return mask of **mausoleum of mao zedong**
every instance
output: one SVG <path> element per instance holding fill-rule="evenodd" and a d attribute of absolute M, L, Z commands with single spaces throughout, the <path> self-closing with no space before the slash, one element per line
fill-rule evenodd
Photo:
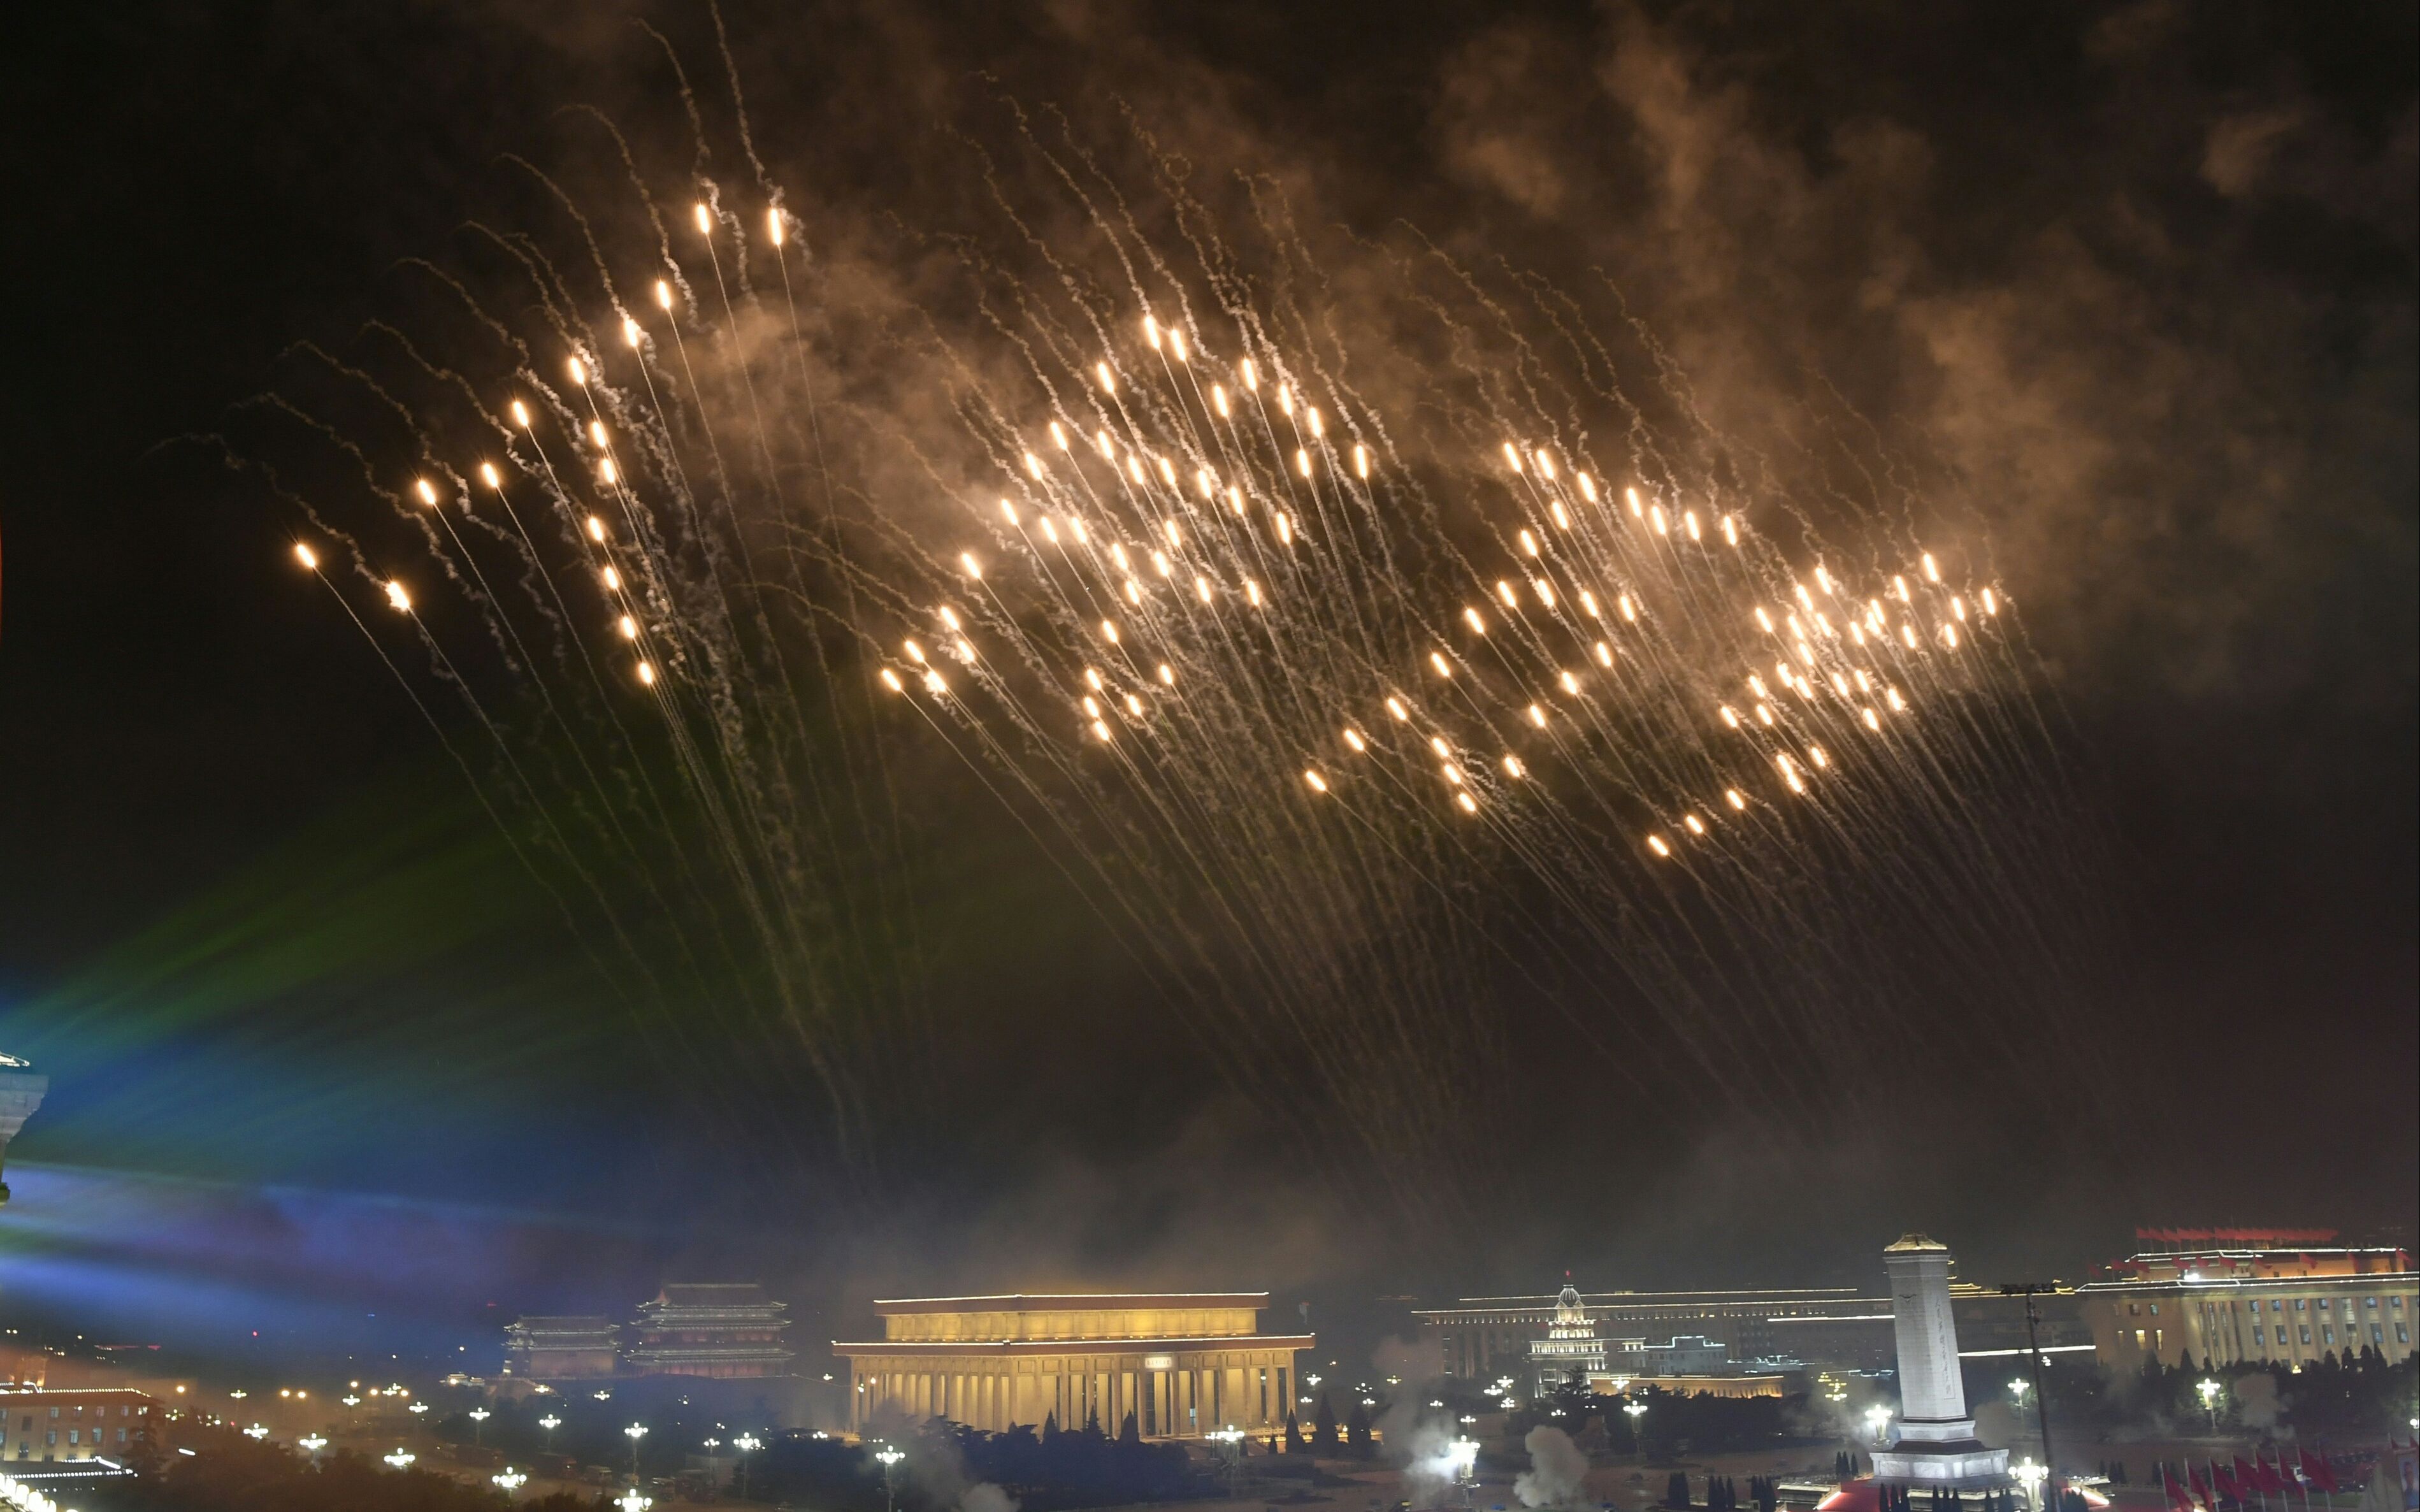
<path fill-rule="evenodd" d="M 876 1301 L 886 1337 L 876 1342 L 834 1342 L 834 1351 L 850 1362 L 852 1428 L 861 1430 L 886 1407 L 914 1421 L 936 1416 L 992 1432 L 1054 1418 L 1061 1428 L 1078 1429 L 1096 1414 L 1103 1431 L 1115 1435 L 1130 1411 L 1145 1438 L 1187 1438 L 1226 1427 L 1255 1431 L 1281 1426 L 1295 1389 L 1295 1352 L 1314 1347 L 1312 1334 L 1260 1334 L 1257 1314 L 1268 1304 L 1267 1292 L 1117 1295 L 1044 1295 Z"/>

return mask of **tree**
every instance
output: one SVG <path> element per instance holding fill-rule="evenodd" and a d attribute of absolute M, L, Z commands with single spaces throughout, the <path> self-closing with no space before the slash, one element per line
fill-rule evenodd
<path fill-rule="evenodd" d="M 1328 1395 L 1323 1393 L 1318 1401 L 1315 1422 L 1314 1443 L 1319 1448 L 1342 1447 L 1342 1442 Z"/>
<path fill-rule="evenodd" d="M 1061 1434 L 1056 1419 L 1055 1410 L 1047 1415 L 1041 1431 L 1040 1442 L 1045 1450 L 1054 1446 Z"/>
<path fill-rule="evenodd" d="M 1348 1421 L 1348 1443 L 1357 1457 L 1369 1457 L 1373 1450 L 1372 1423 L 1366 1401 L 1357 1398 Z"/>
<path fill-rule="evenodd" d="M 1136 1411 L 1130 1409 L 1123 1420 L 1118 1437 L 1121 1443 L 1139 1444 L 1140 1441 L 1138 1417 Z"/>
<path fill-rule="evenodd" d="M 1309 1446 L 1304 1440 L 1296 1414 L 1290 1408 L 1285 1416 L 1285 1438 L 1286 1451 L 1291 1454 L 1307 1452 Z"/>
<path fill-rule="evenodd" d="M 1665 1505 L 1676 1512 L 1686 1512 L 1692 1504 L 1686 1473 L 1675 1471 L 1668 1476 Z"/>

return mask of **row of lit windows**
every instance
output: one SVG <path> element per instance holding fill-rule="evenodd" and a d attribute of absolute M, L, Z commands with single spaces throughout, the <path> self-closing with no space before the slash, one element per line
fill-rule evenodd
<path fill-rule="evenodd" d="M 116 1414 L 120 1417 L 147 1415 L 147 1406 L 133 1408 L 121 1404 Z M 56 1404 L 49 1408 L 48 1415 L 51 1420 L 58 1420 L 62 1414 L 62 1408 Z M 22 1427 L 29 1431 L 34 1426 L 35 1418 L 30 1412 L 23 1416 Z M 108 1406 L 103 1404 L 94 1409 L 96 1418 L 108 1416 Z M 74 1408 L 75 1414 L 81 1419 L 85 1410 L 81 1404 Z M 5 1426 L 0 1426 L 0 1437 L 5 1437 Z M 0 1425 L 5 1425 L 5 1418 L 0 1418 Z"/>
<path fill-rule="evenodd" d="M 66 1442 L 71 1446 L 86 1442 L 98 1446 L 105 1442 L 106 1429 L 96 1427 L 88 1430 L 70 1428 L 65 1430 L 67 1435 Z M 56 1446 L 59 1442 L 59 1428 L 45 1429 L 44 1446 Z M 122 1444 L 128 1442 L 129 1429 L 122 1426 L 116 1429 L 116 1442 Z M 30 1440 L 21 1440 L 17 1448 L 21 1457 L 30 1451 Z"/>
<path fill-rule="evenodd" d="M 2240 1305 L 2245 1312 L 2256 1313 L 2260 1312 L 2262 1299 L 2255 1298 L 2239 1303 L 2231 1300 L 2205 1301 L 2197 1303 L 2203 1313 L 2233 1312 Z M 2356 1301 L 2367 1311 L 2375 1312 L 2380 1307 L 2380 1298 L 2372 1296 L 2359 1299 L 2345 1298 L 2342 1312 L 2354 1312 Z M 2128 1302 L 2128 1314 L 2139 1316 L 2148 1304 L 2149 1316 L 2159 1317 L 2160 1308 L 2157 1302 L 2145 1303 Z M 2281 1298 L 2267 1299 L 2269 1310 L 2273 1313 L 2287 1311 L 2286 1300 Z M 2311 1298 L 2295 1298 L 2292 1303 L 2293 1311 L 2300 1312 L 2311 1310 Z M 2405 1301 L 2401 1296 L 2390 1296 L 2385 1301 L 2390 1311 L 2401 1311 Z M 2333 1311 L 2333 1299 L 2319 1298 L 2316 1310 L 2324 1313 Z"/>

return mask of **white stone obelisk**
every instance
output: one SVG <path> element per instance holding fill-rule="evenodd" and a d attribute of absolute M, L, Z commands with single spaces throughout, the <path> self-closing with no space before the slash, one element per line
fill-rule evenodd
<path fill-rule="evenodd" d="M 1890 1281 L 1901 1407 L 1896 1442 L 1873 1455 L 1876 1478 L 1931 1486 L 1988 1486 L 2006 1479 L 2007 1451 L 1988 1449 L 1976 1439 L 1974 1420 L 1967 1413 L 1949 1291 L 1950 1251 L 1922 1234 L 1910 1234 L 1885 1248 L 1884 1258 Z"/>

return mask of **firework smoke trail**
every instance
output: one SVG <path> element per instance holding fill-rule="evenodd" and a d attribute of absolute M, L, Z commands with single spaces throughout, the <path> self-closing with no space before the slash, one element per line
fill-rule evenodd
<path fill-rule="evenodd" d="M 1378 365 L 1327 316 L 1268 303 L 1225 273 L 1244 261 L 1195 205 L 1181 216 L 1193 275 L 1178 276 L 1119 207 L 1060 170 L 1113 264 L 1090 282 L 1053 252 L 1055 285 L 1001 279 L 996 318 L 1031 364 L 1031 396 L 969 393 L 962 405 L 1003 490 L 974 550 L 927 552 L 924 603 L 903 598 L 892 685 L 959 722 L 990 757 L 1021 773 L 1043 762 L 1093 816 L 1110 806 L 1105 782 L 1157 827 L 1121 834 L 1134 872 L 1200 892 L 1162 897 L 1172 917 L 1222 907 L 1240 939 L 1278 943 L 1253 984 L 1295 1042 L 1326 1046 L 1389 1104 L 1428 1034 L 1469 1003 L 1376 1003 L 1384 978 L 1362 977 L 1333 999 L 1289 961 L 1368 938 L 1417 958 L 1441 946 L 1421 921 L 1443 917 L 1487 936 L 1485 890 L 1508 870 L 1525 873 L 1558 900 L 1544 945 L 1618 966 L 1707 1073 L 1809 1114 L 1826 1106 L 1806 1087 L 1863 1069 L 1872 1035 L 1963 1039 L 1981 1068 L 2009 1065 L 1993 1008 L 2055 1021 L 2091 969 L 2069 877 L 2089 869 L 2092 845 L 2069 830 L 2077 804 L 1995 584 L 1959 582 L 1929 553 L 1828 490 L 1833 538 L 1789 495 L 1686 464 L 1645 429 L 1575 304 L 1550 289 L 1523 316 L 1432 255 L 1449 288 L 1407 296 L 1444 333 L 1452 370 L 1420 377 L 1417 408 L 1441 419 L 1415 450 L 1342 374 Z M 1591 410 L 1621 422 L 1624 451 L 1601 460 L 1587 439 Z M 1270 286 L 1316 288 L 1325 279 L 1306 267 Z M 1278 217 L 1262 216 L 1282 256 L 1297 247 Z M 1477 519 L 1453 522 L 1444 499 L 1472 500 Z M 1869 944 L 1889 919 L 1899 950 Z"/>
<path fill-rule="evenodd" d="M 1355 327 L 1281 199 L 1251 185 L 1242 215 L 1222 215 L 1156 171 L 1141 207 L 1072 143 L 1046 149 L 1020 120 L 1040 211 L 985 167 L 1003 253 L 959 243 L 974 332 L 903 319 L 853 367 L 794 213 L 699 183 L 682 236 L 613 135 L 650 251 L 640 256 L 534 168 L 577 254 L 560 258 L 536 233 L 484 231 L 507 293 L 443 280 L 489 354 L 482 381 L 420 359 L 384 380 L 332 363 L 403 426 L 416 500 L 359 458 L 368 493 L 405 516 L 510 680 L 534 685 L 526 727 L 504 728 L 420 615 L 428 655 L 493 736 L 502 776 L 619 940 L 668 939 L 678 982 L 653 990 L 708 1005 L 671 1030 L 694 1055 L 778 1024 L 819 1081 L 843 1146 L 866 1155 L 882 1069 L 928 1033 L 891 922 L 909 915 L 882 735 L 859 689 L 903 700 L 1061 853 L 1233 1078 L 1305 1142 L 1356 1145 L 1403 1212 L 1451 1222 L 1482 1172 L 1511 980 L 1557 1001 L 1586 1045 L 1619 1064 L 1640 1013 L 1709 1078 L 1789 1113 L 1815 1115 L 1875 1036 L 1985 1040 L 1991 1008 L 2035 1011 L 2084 974 L 2065 874 L 2089 863 L 2066 821 L 2075 809 L 2003 590 L 1947 567 L 1827 466 L 1791 472 L 1705 431 L 1648 335 L 1534 278 L 1464 269 L 1422 242 L 1357 247 L 1390 319 Z M 1627 986 L 1574 1000 L 1556 986 L 1611 974 Z M 535 778 L 518 743 L 571 753 Z M 909 487 L 951 502 L 940 514 L 891 502 Z M 499 595 L 481 554 L 518 572 L 519 596 Z M 831 438 L 845 428 L 852 471 L 835 487 Z M 373 581 L 402 581 L 342 534 Z"/>

